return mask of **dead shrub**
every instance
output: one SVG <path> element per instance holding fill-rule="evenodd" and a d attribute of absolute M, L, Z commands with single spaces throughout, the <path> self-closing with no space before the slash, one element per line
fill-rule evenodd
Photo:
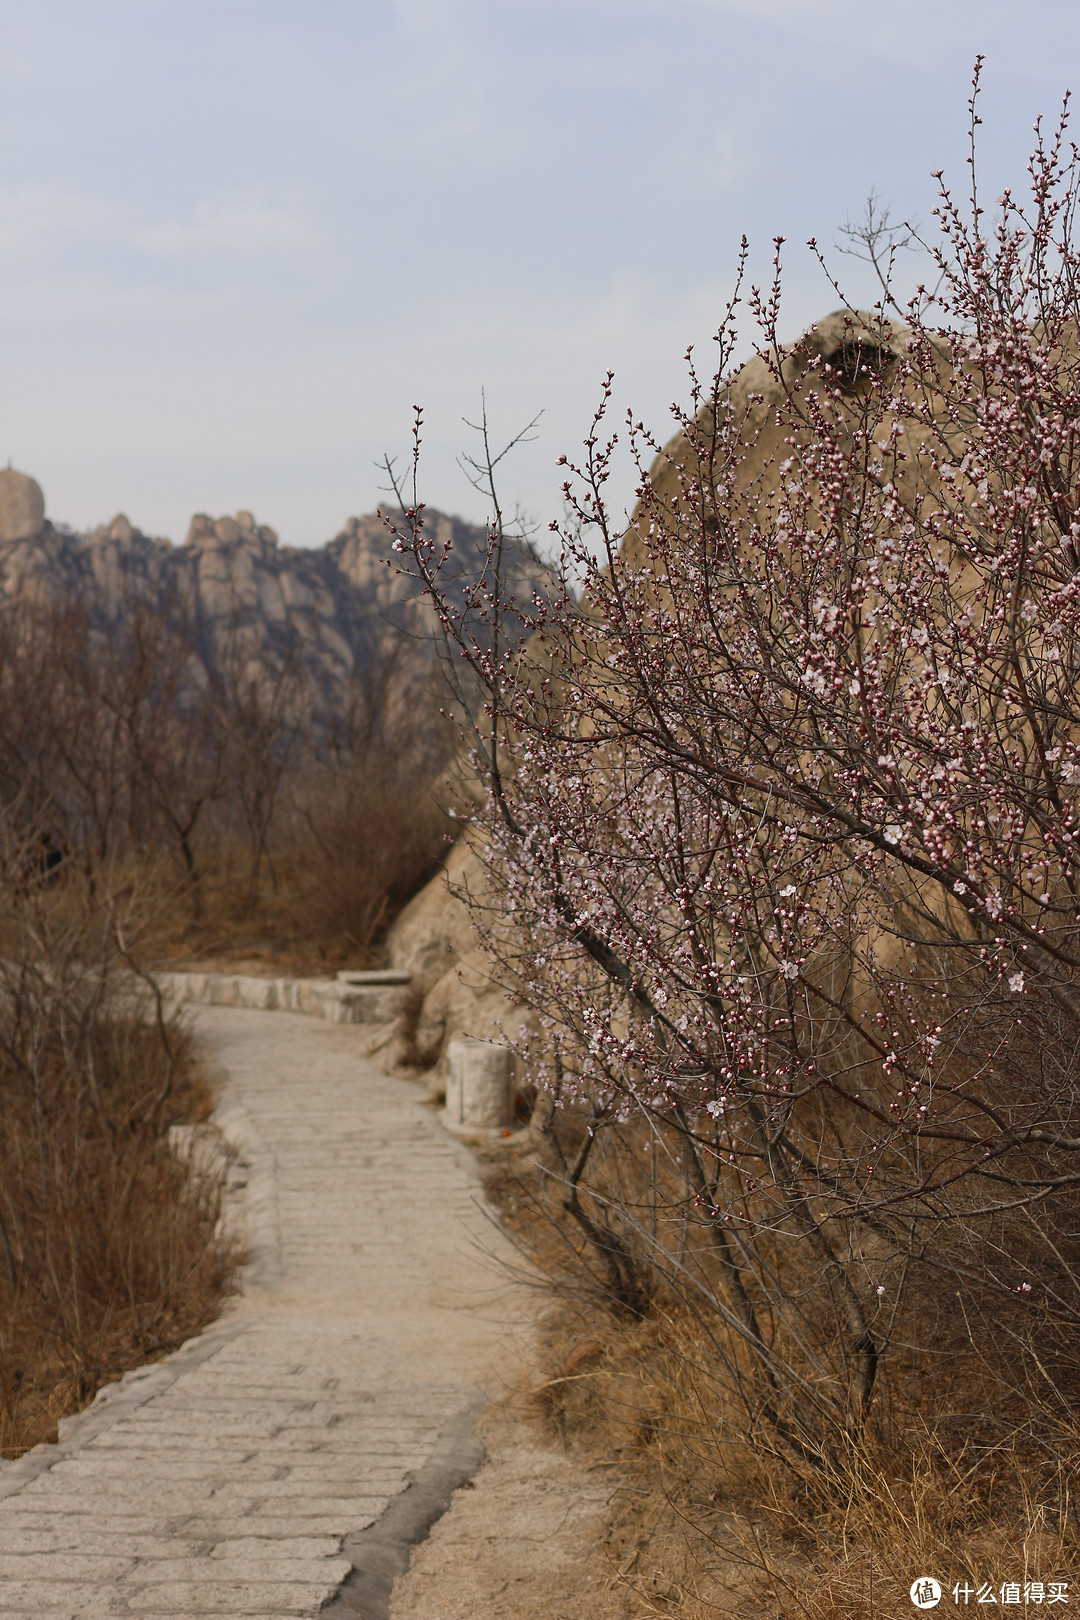
<path fill-rule="evenodd" d="M 367 760 L 316 773 L 299 791 L 302 804 L 291 861 L 297 889 L 294 912 L 299 925 L 325 955 L 361 960 L 369 959 L 380 936 L 405 903 L 434 874 L 445 852 L 448 824 L 425 783 L 418 783 L 386 757 L 375 761 Z"/>
<path fill-rule="evenodd" d="M 617 1470 L 603 1560 L 609 1585 L 629 1591 L 635 1615 L 701 1620 L 718 1615 L 802 1617 L 806 1620 L 887 1620 L 911 1608 L 907 1590 L 918 1575 L 936 1575 L 951 1605 L 953 1585 L 992 1586 L 1000 1605 L 1002 1582 L 1070 1582 L 1080 1549 L 1074 1490 L 1080 1436 L 1047 1382 L 1043 1391 L 1010 1388 L 1006 1355 L 972 1357 L 967 1316 L 946 1299 L 896 1324 L 897 1354 L 874 1421 L 820 1467 L 793 1468 L 790 1454 L 771 1444 L 766 1425 L 750 1431 L 713 1326 L 653 1274 L 646 1309 L 636 1317 L 614 1311 L 594 1267 L 593 1249 L 562 1206 L 564 1189 L 542 1144 L 531 1159 L 519 1148 L 490 1155 L 488 1189 L 521 1253 L 553 1283 L 557 1299 L 544 1324 L 539 1372 L 530 1385 L 530 1404 L 544 1428 L 588 1457 L 591 1468 Z M 641 1176 L 629 1132 L 622 1139 L 621 1196 L 625 1199 Z M 569 1158 L 576 1139 L 568 1128 L 562 1145 Z"/>
<path fill-rule="evenodd" d="M 144 600 L 131 582 L 120 600 L 102 588 L 78 597 L 0 604 L 0 801 L 24 848 L 24 864 L 0 868 L 0 884 L 61 873 L 90 896 L 121 863 L 131 863 L 171 898 L 158 914 L 157 940 L 163 957 L 260 950 L 310 969 L 333 959 L 363 964 L 394 915 L 433 870 L 441 854 L 444 828 L 431 789 L 454 744 L 425 660 L 411 660 L 407 638 L 390 634 L 369 648 L 369 662 L 331 691 L 323 690 L 308 667 L 303 626 L 291 623 L 276 649 L 263 648 L 238 609 L 220 626 L 206 664 L 193 605 L 177 593 L 163 603 Z"/>
<path fill-rule="evenodd" d="M 99 1387 L 129 1370 L 176 1348 L 217 1314 L 238 1255 L 220 1229 L 221 1187 L 194 1178 L 168 1151 L 168 1125 L 207 1118 L 214 1098 L 187 1031 L 125 987 L 111 963 L 93 970 L 59 949 L 44 963 L 27 952 L 21 962 L 5 961 L 0 988 L 4 1014 L 0 1036 L 0 1454 L 12 1456 L 55 1436 L 57 1421 L 90 1401 Z"/>

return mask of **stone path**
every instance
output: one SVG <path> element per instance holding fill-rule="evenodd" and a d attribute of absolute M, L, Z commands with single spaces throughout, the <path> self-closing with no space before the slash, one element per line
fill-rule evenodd
<path fill-rule="evenodd" d="M 249 1194 L 255 1222 L 252 1273 L 243 1297 L 213 1329 L 172 1358 L 110 1387 L 87 1412 L 63 1426 L 62 1443 L 0 1467 L 0 1619 L 95 1616 L 316 1615 L 353 1567 L 343 1554 L 447 1443 L 492 1384 L 513 1329 L 513 1294 L 489 1258 L 502 1242 L 478 1206 L 479 1190 L 468 1154 L 444 1134 L 408 1084 L 388 1077 L 359 1055 L 360 1032 L 287 1014 L 207 1007 L 195 1015 L 198 1029 L 230 1079 L 225 1108 L 251 1162 Z M 334 1613 L 366 1612 L 350 1606 L 348 1584 L 335 1599 Z"/>

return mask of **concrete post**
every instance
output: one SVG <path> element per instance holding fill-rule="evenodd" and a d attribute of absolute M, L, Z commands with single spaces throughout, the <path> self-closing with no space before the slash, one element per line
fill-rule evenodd
<path fill-rule="evenodd" d="M 448 1078 L 446 1098 L 446 1122 L 453 1130 L 499 1130 L 512 1125 L 512 1054 L 509 1048 L 497 1043 L 478 1040 L 453 1040 L 447 1046 Z"/>

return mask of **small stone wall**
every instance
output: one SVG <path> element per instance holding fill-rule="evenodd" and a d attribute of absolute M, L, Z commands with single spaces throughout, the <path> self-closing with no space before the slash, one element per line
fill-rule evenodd
<path fill-rule="evenodd" d="M 243 1007 L 266 1011 L 280 1010 L 320 1017 L 334 1023 L 375 1024 L 391 1022 L 400 1014 L 410 975 L 401 972 L 369 973 L 349 972 L 332 979 L 264 978 L 255 976 L 192 972 L 157 972 L 155 979 L 167 999 L 177 1005 L 192 1004 Z"/>

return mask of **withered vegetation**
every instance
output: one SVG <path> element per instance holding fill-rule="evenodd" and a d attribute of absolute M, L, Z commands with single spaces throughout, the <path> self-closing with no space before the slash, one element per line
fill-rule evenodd
<path fill-rule="evenodd" d="M 331 693 L 321 690 L 305 659 L 304 625 L 296 623 L 270 648 L 258 641 L 257 627 L 240 618 L 207 632 L 189 602 L 144 600 L 134 579 L 115 592 L 87 590 L 79 599 L 13 597 L 0 612 L 0 796 L 16 836 L 35 843 L 47 874 L 91 892 L 105 867 L 159 896 L 145 946 L 158 957 L 248 957 L 313 971 L 372 962 L 392 916 L 439 865 L 448 825 L 432 790 L 451 742 L 431 677 L 398 638 Z"/>
<path fill-rule="evenodd" d="M 40 1441 L 55 1439 L 59 1419 L 82 1408 L 102 1386 L 130 1369 L 175 1349 L 218 1314 L 240 1254 L 221 1227 L 222 1182 L 195 1176 L 169 1148 L 169 1126 L 206 1120 L 214 1094 L 185 1028 L 164 1016 L 138 980 L 125 975 L 114 937 L 76 922 L 55 893 L 47 900 L 23 893 L 5 916 L 5 951 L 0 980 L 0 1455 L 16 1456 Z"/>
<path fill-rule="evenodd" d="M 611 1485 L 609 1528 L 590 1565 L 596 1619 L 803 1616 L 807 1620 L 879 1620 L 910 1608 L 908 1589 L 916 1574 L 931 1573 L 974 1594 L 989 1582 L 999 1600 L 1002 1578 L 1072 1590 L 1080 1547 L 1075 1491 L 1080 1441 L 1073 1400 L 1065 1400 L 1061 1336 L 1052 1330 L 1040 1347 L 1055 1373 L 1033 1387 L 1010 1335 L 968 1315 L 957 1292 L 930 1287 L 894 1321 L 894 1344 L 873 1424 L 819 1464 L 799 1465 L 775 1443 L 763 1414 L 750 1426 L 732 1374 L 741 1352 L 736 1334 L 723 1339 L 703 1311 L 693 1309 L 640 1250 L 635 1255 L 636 1308 L 622 1307 L 597 1262 L 597 1237 L 615 1200 L 637 1203 L 653 1179 L 644 1169 L 655 1147 L 643 1129 L 609 1133 L 582 1205 L 595 1230 L 587 1234 L 568 1202 L 563 1162 L 581 1142 L 581 1124 L 563 1116 L 537 1124 L 528 1140 L 486 1149 L 488 1191 L 522 1256 L 521 1277 L 549 1294 L 539 1356 L 525 1387 L 525 1408 L 544 1430 Z M 612 1243 L 611 1260 L 631 1266 L 626 1247 Z"/>

